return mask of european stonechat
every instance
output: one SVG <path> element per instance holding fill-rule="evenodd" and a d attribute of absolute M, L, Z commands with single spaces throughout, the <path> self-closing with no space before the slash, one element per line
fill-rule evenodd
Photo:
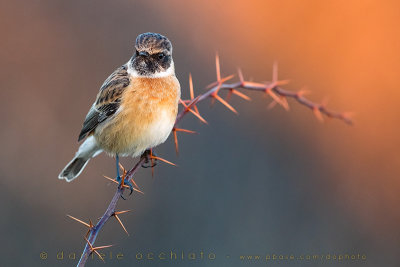
<path fill-rule="evenodd" d="M 173 128 L 177 114 L 180 95 L 180 84 L 175 75 L 174 64 L 172 56 L 172 44 L 165 36 L 155 33 L 143 33 L 138 36 L 135 43 L 135 52 L 128 62 L 113 72 L 102 85 L 94 103 L 90 109 L 84 121 L 82 129 L 79 135 L 78 141 L 85 140 L 80 146 L 75 156 L 59 174 L 59 179 L 65 179 L 68 183 L 79 176 L 89 160 L 103 151 L 112 156 L 116 156 L 117 172 L 117 179 L 120 179 L 118 171 L 118 162 L 119 156 L 130 156 L 135 157 L 141 155 L 147 150 L 165 142 Z"/>

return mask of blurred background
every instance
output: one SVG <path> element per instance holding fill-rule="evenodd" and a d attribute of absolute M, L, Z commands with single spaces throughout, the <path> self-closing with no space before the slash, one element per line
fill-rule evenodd
<path fill-rule="evenodd" d="M 281 108 L 266 109 L 271 100 L 256 93 L 248 93 L 254 100 L 250 103 L 234 97 L 231 104 L 240 112 L 238 117 L 217 102 L 213 107 L 204 102 L 198 107 L 210 125 L 205 125 L 189 114 L 180 127 L 198 131 L 199 135 L 179 134 L 180 156 L 176 157 L 172 137 L 157 149 L 157 154 L 177 164 L 177 168 L 161 163 L 156 167 L 154 179 L 148 169 L 141 169 L 135 178 L 145 195 L 135 194 L 120 203 L 117 208 L 134 210 L 121 216 L 131 236 L 127 236 L 115 220 L 108 221 L 95 245 L 117 244 L 107 251 L 107 266 L 241 266 L 245 265 L 358 266 L 399 266 L 400 180 L 399 74 L 400 66 L 399 2 L 391 1 L 130 1 L 126 0 L 104 1 L 18 0 L 0 2 L 0 91 L 2 120 L 0 162 L 1 266 L 72 266 L 78 262 L 67 257 L 82 252 L 86 228 L 65 216 L 70 214 L 86 221 L 95 220 L 102 215 L 116 188 L 101 176 L 114 176 L 114 160 L 103 154 L 92 160 L 80 177 L 71 184 L 57 179 L 59 172 L 72 157 L 78 148 L 77 137 L 84 118 L 102 83 L 113 70 L 129 60 L 137 34 L 149 31 L 162 33 L 172 39 L 177 75 L 181 83 L 184 98 L 188 98 L 188 74 L 192 72 L 196 93 L 203 92 L 205 86 L 215 79 L 215 52 L 219 51 L 223 75 L 233 74 L 240 65 L 246 78 L 256 81 L 270 81 L 273 61 L 279 61 L 280 79 L 291 79 L 287 89 L 298 90 L 305 86 L 313 93 L 307 97 L 318 102 L 328 96 L 331 109 L 355 112 L 355 126 L 349 126 L 335 119 L 320 124 L 308 109 L 290 101 L 291 111 L 287 112 Z M 288 261 L 240 260 L 240 255 L 259 255 L 263 258 L 271 255 L 364 255 L 367 260 L 308 260 Z M 171 253 L 178 253 L 177 260 L 145 260 L 147 253 Z M 126 167 L 133 166 L 135 160 L 129 158 L 122 160 Z M 103 264 L 96 258 L 89 261 L 88 266 Z M 187 253 L 196 253 L 197 260 L 188 260 Z M 115 258 L 117 253 L 124 253 L 122 261 Z M 42 252 L 48 253 L 46 259 L 39 258 Z M 202 251 L 205 259 L 199 259 Z"/>

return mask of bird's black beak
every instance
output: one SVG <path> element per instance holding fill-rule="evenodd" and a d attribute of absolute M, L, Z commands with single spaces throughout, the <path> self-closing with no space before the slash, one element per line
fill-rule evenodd
<path fill-rule="evenodd" d="M 145 51 L 141 51 L 140 53 L 139 51 L 139 55 L 144 57 L 148 57 L 149 55 L 149 53 Z"/>

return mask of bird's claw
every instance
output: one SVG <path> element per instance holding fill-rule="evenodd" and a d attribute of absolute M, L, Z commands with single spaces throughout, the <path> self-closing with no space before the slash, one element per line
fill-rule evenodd
<path fill-rule="evenodd" d="M 149 164 L 149 160 L 145 161 L 141 166 L 144 168 L 152 168 L 156 166 L 157 164 L 156 162 L 150 163 Z"/>
<path fill-rule="evenodd" d="M 129 195 L 131 195 L 132 194 L 134 189 L 133 190 L 133 186 L 132 183 L 128 180 L 124 182 L 126 183 L 125 184 L 129 186 L 130 191 Z"/>
<path fill-rule="evenodd" d="M 156 156 L 154 152 L 150 150 L 146 150 L 142 155 L 141 158 L 144 158 L 145 160 L 143 164 L 141 166 L 144 168 L 152 168 L 156 166 L 157 164 L 157 159 L 152 158 L 152 156 Z"/>
<path fill-rule="evenodd" d="M 124 180 L 119 176 L 117 176 L 116 180 L 119 184 L 119 187 L 123 187 L 125 185 L 129 186 L 130 191 L 129 195 L 131 195 L 133 192 L 134 191 L 132 183 L 128 180 Z M 123 196 L 122 194 L 121 197 L 125 200 L 126 200 Z"/>

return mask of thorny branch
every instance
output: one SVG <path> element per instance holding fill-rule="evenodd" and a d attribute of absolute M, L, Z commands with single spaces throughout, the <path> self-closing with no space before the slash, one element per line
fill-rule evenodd
<path fill-rule="evenodd" d="M 190 100 L 180 100 L 180 104 L 184 107 L 177 116 L 172 132 L 174 139 L 176 151 L 178 154 L 178 145 L 177 132 L 196 133 L 186 129 L 178 128 L 177 126 L 184 116 L 191 113 L 204 123 L 208 123 L 200 114 L 197 105 L 200 102 L 210 97 L 212 102 L 218 101 L 224 105 L 233 112 L 238 114 L 235 108 L 230 105 L 229 101 L 232 95 L 236 95 L 248 101 L 252 100 L 248 96 L 238 90 L 239 89 L 258 91 L 266 94 L 270 96 L 272 100 L 268 107 L 271 108 L 277 104 L 281 105 L 284 109 L 289 110 L 289 106 L 287 98 L 291 98 L 313 111 L 314 115 L 322 122 L 324 120 L 324 116 L 341 120 L 350 125 L 353 123 L 349 113 L 342 112 L 338 112 L 328 109 L 325 104 L 313 102 L 304 97 L 306 90 L 292 91 L 285 90 L 281 86 L 287 84 L 288 80 L 278 80 L 278 70 L 276 62 L 273 66 L 272 82 L 258 83 L 245 80 L 240 69 L 238 69 L 238 75 L 239 81 L 232 83 L 226 83 L 235 76 L 233 75 L 221 78 L 219 59 L 217 54 L 216 59 L 216 71 L 217 81 L 207 86 L 208 90 L 204 93 L 194 97 L 194 92 L 191 74 L 189 78 Z M 116 206 L 120 198 L 123 197 L 124 190 L 130 187 L 123 183 L 118 186 L 113 197 L 104 214 L 95 225 L 90 221 L 87 223 L 70 215 L 66 215 L 72 219 L 86 226 L 88 230 L 84 238 L 86 242 L 83 252 L 77 266 L 84 266 L 87 260 L 92 253 L 97 254 L 100 259 L 104 261 L 98 250 L 113 246 L 110 245 L 95 247 L 93 245 L 101 229 L 110 218 L 114 217 L 128 235 L 129 234 L 118 215 L 130 211 L 116 211 Z M 123 172 L 122 181 L 129 181 L 133 184 L 133 188 L 136 192 L 143 193 L 132 178 L 139 168 L 147 159 L 143 156 L 130 171 L 126 171 L 121 165 Z M 153 160 L 159 160 L 172 165 L 174 164 L 164 159 L 154 156 L 151 152 L 150 157 L 153 172 Z M 222 90 L 229 91 L 225 100 L 218 93 Z M 118 184 L 113 178 L 105 177 L 107 179 Z"/>
<path fill-rule="evenodd" d="M 100 230 L 111 217 L 115 217 L 120 224 L 124 231 L 129 235 L 125 227 L 120 219 L 118 215 L 129 211 L 122 211 L 116 212 L 116 206 L 118 201 L 123 195 L 125 188 L 130 188 L 123 182 L 117 189 L 113 197 L 104 214 L 97 223 L 94 227 L 91 221 L 90 224 L 84 222 L 69 215 L 68 216 L 73 219 L 83 224 L 88 227 L 88 231 L 85 237 L 86 243 L 85 247 L 77 266 L 84 266 L 91 253 L 96 253 L 100 259 L 104 260 L 101 256 L 97 251 L 99 249 L 108 247 L 110 246 L 92 247 L 95 241 Z M 137 187 L 136 183 L 134 182 L 133 177 L 136 172 L 140 166 L 144 163 L 145 159 L 143 156 L 139 161 L 131 170 L 127 172 L 123 169 L 122 181 L 131 181 L 134 186 L 135 191 L 141 192 Z M 109 180 L 111 178 L 105 177 Z"/>
<path fill-rule="evenodd" d="M 237 110 L 229 104 L 229 100 L 233 94 L 238 96 L 248 101 L 252 100 L 249 97 L 238 90 L 239 89 L 258 91 L 268 95 L 272 98 L 272 102 L 269 104 L 269 108 L 273 107 L 277 104 L 281 105 L 284 109 L 289 110 L 289 106 L 287 98 L 291 98 L 308 108 L 312 110 L 317 119 L 322 122 L 324 119 L 324 115 L 329 118 L 333 118 L 341 120 L 350 125 L 352 125 L 351 113 L 347 112 L 338 112 L 328 109 L 325 103 L 320 103 L 312 102 L 303 96 L 308 92 L 305 90 L 293 91 L 285 90 L 280 86 L 287 84 L 289 80 L 278 80 L 278 67 L 276 61 L 273 66 L 272 82 L 258 83 L 245 80 L 240 69 L 238 69 L 238 75 L 239 81 L 232 83 L 226 83 L 235 76 L 233 75 L 221 78 L 219 58 L 217 54 L 216 59 L 216 71 L 217 81 L 207 86 L 208 91 L 195 97 L 194 96 L 192 79 L 191 75 L 189 76 L 190 94 L 190 100 L 180 100 L 184 108 L 178 115 L 173 130 L 174 139 L 177 153 L 178 153 L 177 131 L 181 131 L 192 132 L 184 129 L 177 128 L 177 125 L 188 112 L 192 113 L 204 123 L 208 123 L 200 114 L 196 105 L 200 102 L 208 98 L 211 98 L 212 104 L 216 100 L 225 105 L 228 109 L 237 114 L 238 114 Z M 226 100 L 224 99 L 218 94 L 221 90 L 227 90 L 228 94 Z"/>

